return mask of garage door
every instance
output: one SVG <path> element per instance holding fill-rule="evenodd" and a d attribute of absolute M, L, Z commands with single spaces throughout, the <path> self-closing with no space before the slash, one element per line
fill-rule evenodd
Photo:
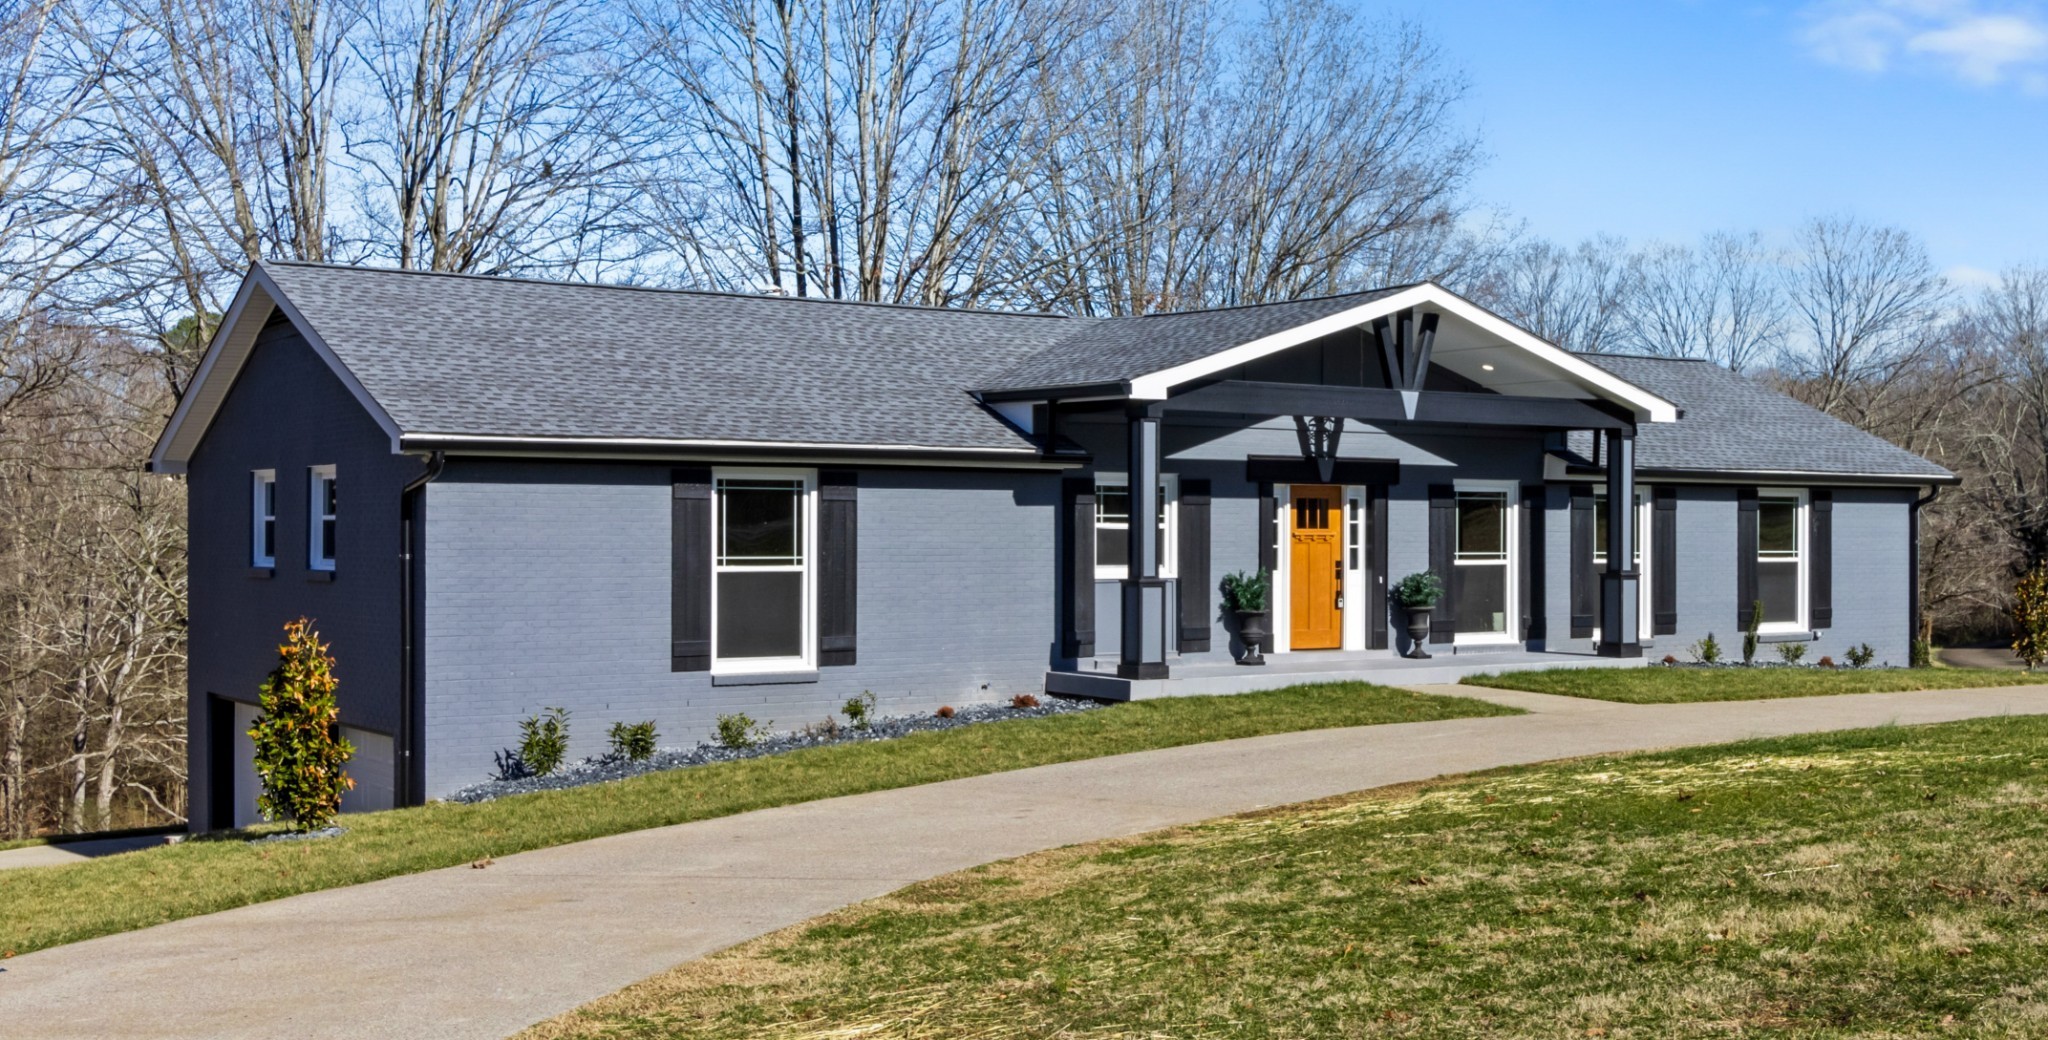
<path fill-rule="evenodd" d="M 341 808 L 344 813 L 388 809 L 394 807 L 394 742 L 390 736 L 356 728 L 343 726 L 340 732 L 356 749 L 344 771 L 356 781 L 356 788 L 344 794 Z M 257 805 L 260 784 L 254 768 L 254 743 L 249 733 L 259 712 L 257 706 L 237 703 L 234 708 L 235 723 L 233 821 L 234 827 L 246 827 L 262 821 Z"/>

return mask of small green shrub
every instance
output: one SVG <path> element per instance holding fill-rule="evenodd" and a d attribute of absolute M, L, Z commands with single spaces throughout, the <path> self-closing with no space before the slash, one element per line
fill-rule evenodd
<path fill-rule="evenodd" d="M 1710 632 L 1706 637 L 1692 644 L 1688 651 L 1695 661 L 1708 664 L 1716 664 L 1721 660 L 1723 653 L 1721 646 Z"/>
<path fill-rule="evenodd" d="M 755 722 L 749 715 L 743 713 L 721 714 L 716 717 L 716 732 L 720 744 L 731 749 L 744 749 L 760 743 L 767 735 L 766 725 Z"/>
<path fill-rule="evenodd" d="M 1932 667 L 1932 641 L 1926 638 L 1919 638 L 1912 641 L 1909 648 L 1909 666 L 1913 668 L 1927 668 Z"/>
<path fill-rule="evenodd" d="M 1744 632 L 1743 651 L 1743 660 L 1745 665 L 1753 665 L 1759 643 L 1759 631 L 1764 611 L 1761 599 L 1753 601 L 1749 624 Z"/>
<path fill-rule="evenodd" d="M 1777 645 L 1777 653 L 1787 665 L 1798 665 L 1806 654 L 1807 646 L 1803 643 L 1782 643 Z"/>
<path fill-rule="evenodd" d="M 608 729 L 611 754 L 629 761 L 643 761 L 651 757 L 656 749 L 658 734 L 652 720 L 635 723 L 616 722 Z"/>
<path fill-rule="evenodd" d="M 1415 610 L 1431 609 L 1443 598 L 1443 581 L 1433 572 L 1425 571 L 1412 573 L 1400 579 L 1390 591 L 1394 600 L 1404 608 Z"/>
<path fill-rule="evenodd" d="M 1262 568 L 1255 573 L 1242 571 L 1235 572 L 1225 576 L 1220 583 L 1220 588 L 1226 604 L 1232 611 L 1245 612 L 1262 612 L 1268 610 L 1271 585 L 1270 574 Z"/>
<path fill-rule="evenodd" d="M 1846 650 L 1844 655 L 1851 667 L 1860 669 L 1868 666 L 1875 659 L 1875 650 L 1868 643 L 1864 643 Z"/>
<path fill-rule="evenodd" d="M 568 713 L 563 707 L 545 708 L 542 714 L 525 719 L 520 723 L 521 739 L 518 753 L 520 761 L 533 776 L 546 776 L 558 769 L 567 755 L 569 734 Z"/>
<path fill-rule="evenodd" d="M 864 731 L 870 729 L 872 716 L 877 702 L 871 691 L 864 691 L 861 695 L 848 699 L 842 706 L 841 712 L 846 715 L 852 727 L 857 730 Z"/>
<path fill-rule="evenodd" d="M 2029 671 L 2035 671 L 2048 657 L 2048 564 L 2039 564 L 2028 571 L 2016 581 L 2010 614 L 2014 633 L 2012 649 L 2018 658 L 2027 664 Z"/>
<path fill-rule="evenodd" d="M 333 659 L 306 617 L 285 624 L 285 641 L 278 648 L 280 660 L 258 690 L 260 712 L 248 734 L 254 740 L 254 767 L 261 785 L 257 807 L 266 819 L 288 821 L 296 830 L 309 831 L 325 828 L 338 816 L 342 795 L 356 785 L 343 769 L 355 749 L 339 735 Z"/>

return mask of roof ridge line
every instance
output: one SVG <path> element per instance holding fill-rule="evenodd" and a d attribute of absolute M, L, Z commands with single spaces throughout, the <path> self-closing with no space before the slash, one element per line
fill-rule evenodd
<path fill-rule="evenodd" d="M 1390 294 L 1433 283 L 1429 279 L 1339 293 L 1246 303 L 1186 310 L 1161 311 L 1101 318 L 1095 320 L 1106 321 L 1211 314 L 1278 306 L 1284 306 L 1350 298 L 1358 296 Z"/>
<path fill-rule="evenodd" d="M 918 304 L 811 296 L 793 296 L 776 293 L 747 293 L 738 291 L 623 284 L 610 282 L 574 281 L 523 276 L 411 269 L 304 260 L 266 259 L 257 262 L 259 266 L 280 266 L 378 274 L 431 276 L 454 279 L 580 289 L 595 289 L 735 299 L 854 305 L 916 312 L 1058 319 L 1090 324 L 1108 319 L 1047 311 L 1007 310 L 966 307 L 946 307 Z"/>

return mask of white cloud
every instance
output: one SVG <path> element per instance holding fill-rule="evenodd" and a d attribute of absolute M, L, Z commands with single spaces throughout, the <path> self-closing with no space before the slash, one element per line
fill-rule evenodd
<path fill-rule="evenodd" d="M 1960 264 L 1951 267 L 1943 272 L 1943 276 L 1953 284 L 1966 289 L 1978 289 L 1996 286 L 2000 280 L 1999 273 L 1972 265 Z"/>
<path fill-rule="evenodd" d="M 1984 0 L 1826 0 L 1809 8 L 1803 40 L 1814 57 L 1826 63 L 1871 73 L 1885 72 L 1900 67 L 1920 67 L 1935 70 L 1977 86 L 1989 87 L 2012 83 L 2033 94 L 2048 90 L 2048 14 L 2039 3 L 1992 5 Z"/>

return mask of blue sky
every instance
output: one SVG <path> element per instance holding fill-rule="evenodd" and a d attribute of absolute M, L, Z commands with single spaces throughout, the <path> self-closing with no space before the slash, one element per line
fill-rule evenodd
<path fill-rule="evenodd" d="M 1473 184 L 1480 201 L 1505 207 L 1538 235 L 1571 242 L 1602 231 L 1630 238 L 1688 240 L 1713 230 L 1758 230 L 1778 241 L 1809 214 L 1844 213 L 1905 228 L 1923 237 L 1938 264 L 1966 284 L 2012 263 L 2048 261 L 2048 0 L 1843 0 L 1758 4 L 1648 0 L 1564 3 L 1509 0 L 1433 3 L 1409 0 L 1381 10 L 1424 24 L 1465 71 L 1472 89 L 1464 110 L 1491 157 Z"/>

